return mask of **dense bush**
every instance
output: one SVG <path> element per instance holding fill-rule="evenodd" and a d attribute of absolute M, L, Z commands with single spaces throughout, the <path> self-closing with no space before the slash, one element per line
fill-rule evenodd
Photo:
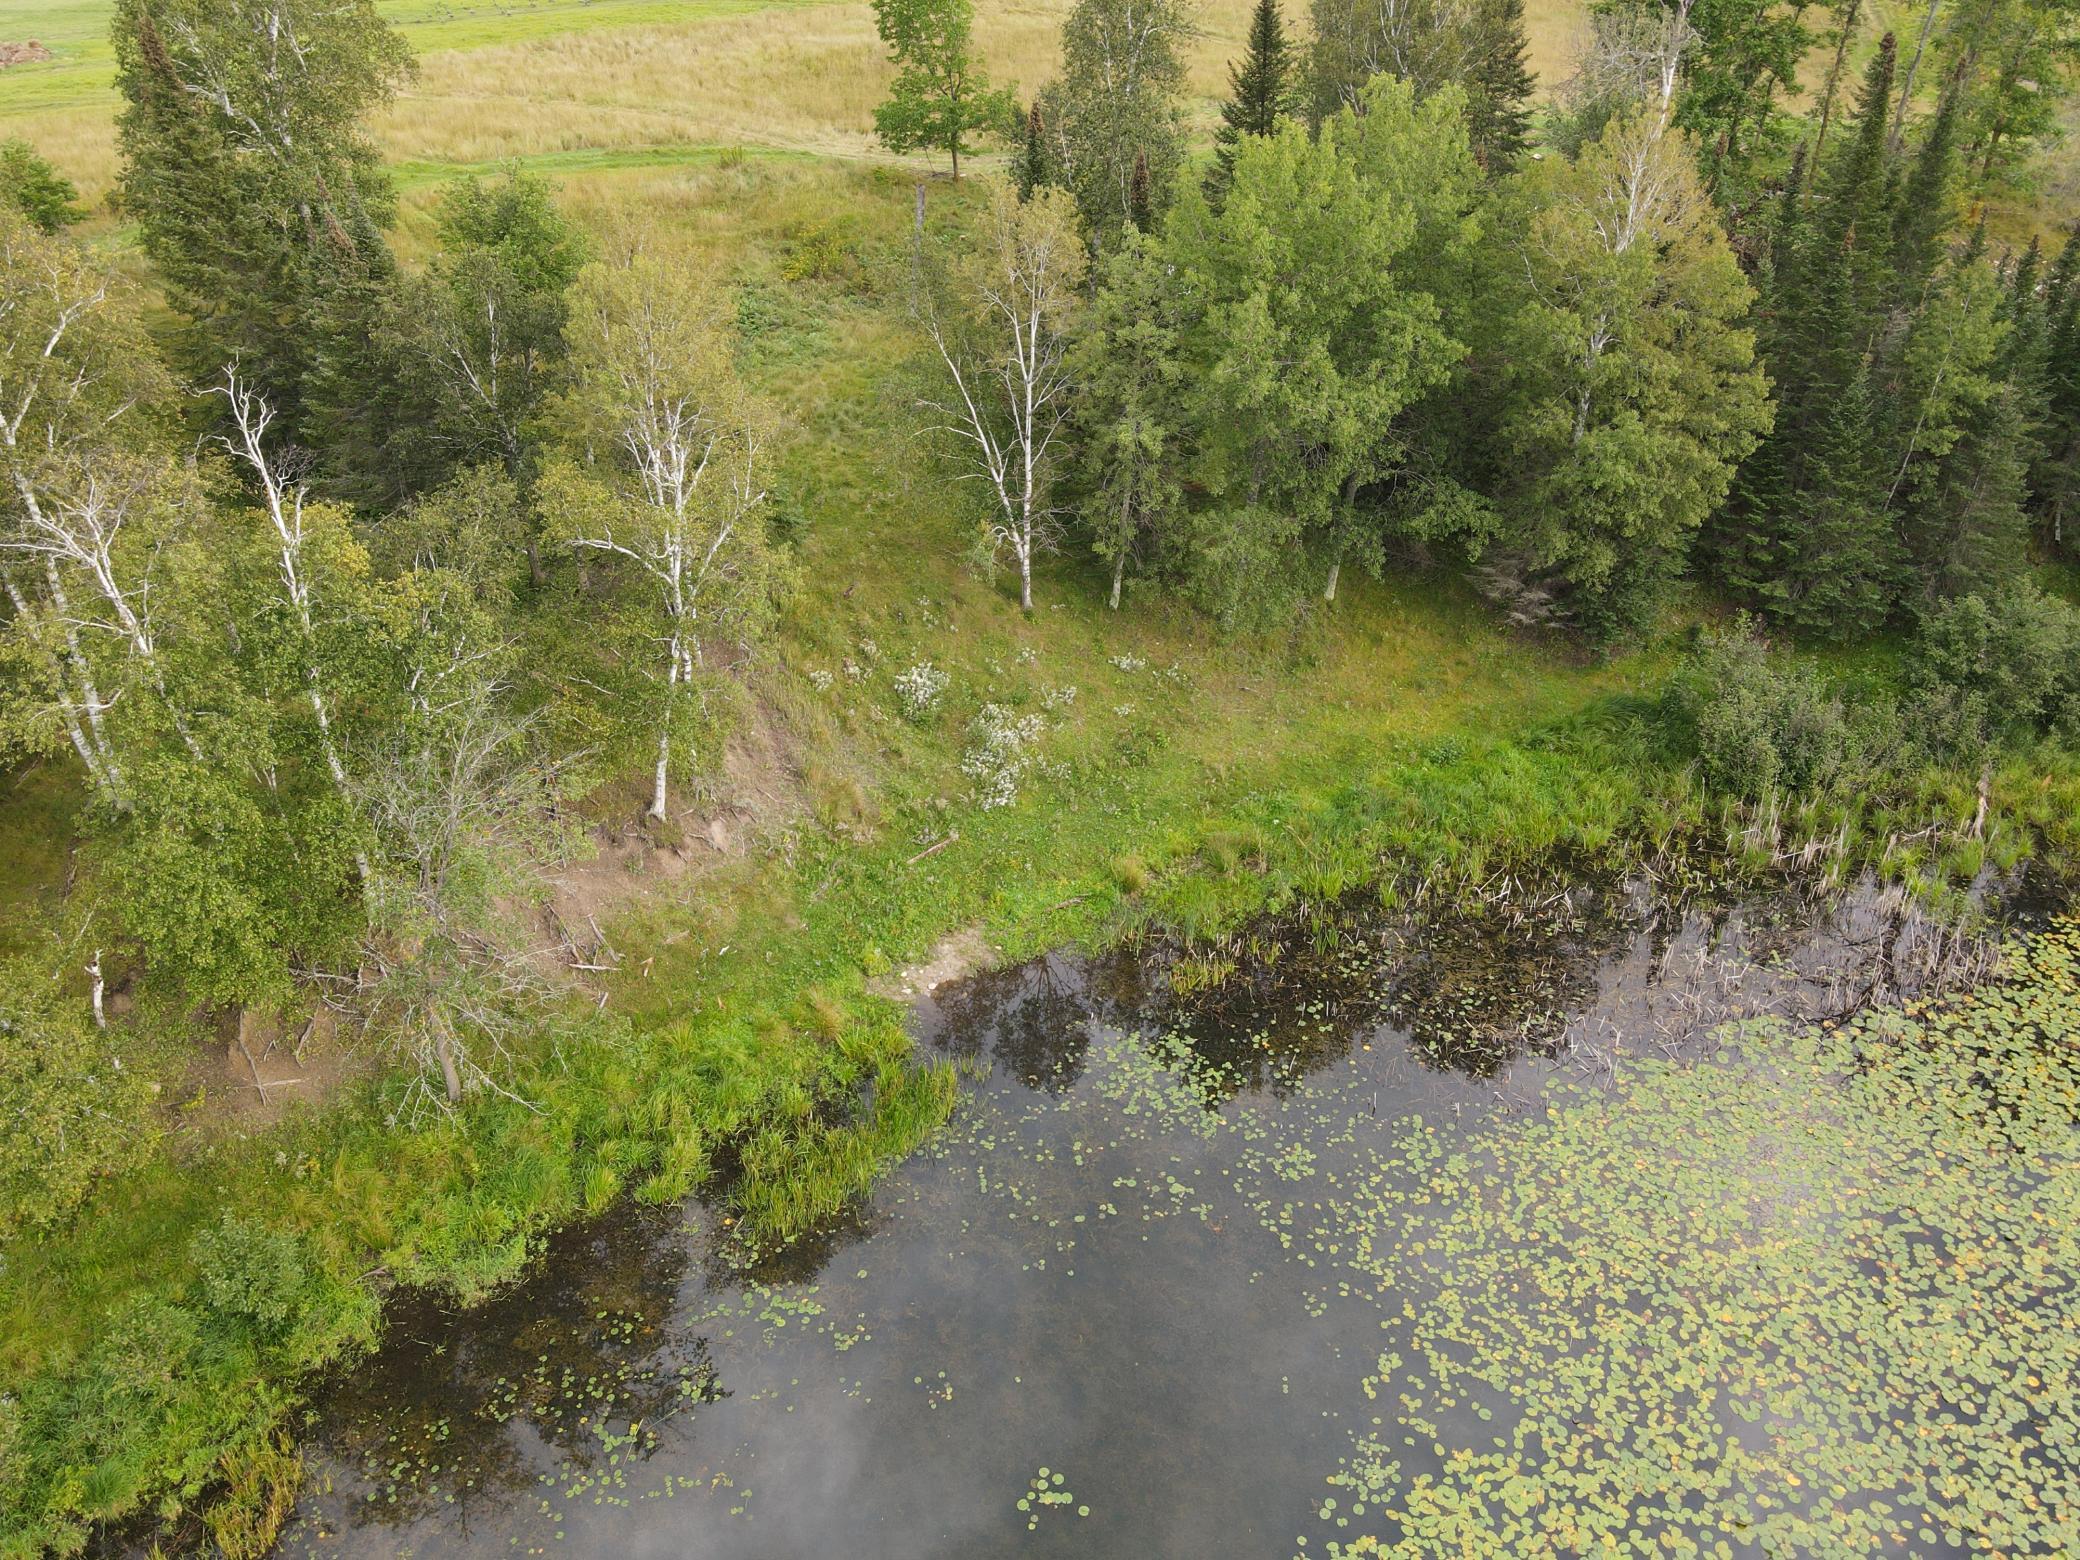
<path fill-rule="evenodd" d="M 1774 653 L 1743 618 L 1729 632 L 1705 631 L 1668 687 L 1663 706 L 1665 724 L 1682 749 L 1694 757 L 1706 786 L 1712 791 L 1754 799 L 1779 789 L 1804 795 L 1835 790 L 1899 757 L 1890 710 L 1874 702 L 1850 702 L 1828 677 L 1808 662 Z"/>
<path fill-rule="evenodd" d="M 2025 584 L 1993 596 L 1967 595 L 1938 606 L 1924 619 L 1910 655 L 1909 674 L 1916 734 L 1932 751 L 1948 757 L 1972 756 L 2000 739 L 2049 735 L 2080 741 L 2080 609 Z"/>
<path fill-rule="evenodd" d="M 152 1135 L 146 1118 L 153 1089 L 142 1069 L 125 1070 L 108 1033 L 93 1027 L 86 999 L 36 961 L 21 957 L 0 966 L 0 1242 L 22 1229 L 53 1223 L 72 1211 L 101 1173 L 135 1162 L 150 1150 Z"/>

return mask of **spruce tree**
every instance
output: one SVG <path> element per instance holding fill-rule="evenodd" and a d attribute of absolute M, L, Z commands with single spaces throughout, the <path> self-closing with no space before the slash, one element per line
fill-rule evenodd
<path fill-rule="evenodd" d="M 1131 172 L 1127 206 L 1127 219 L 1137 231 L 1146 233 L 1153 230 L 1155 217 L 1154 213 L 1149 162 L 1145 151 L 1137 151 Z"/>
<path fill-rule="evenodd" d="M 1942 240 L 1955 222 L 1957 91 L 1946 91 L 1930 124 L 1905 185 L 1895 220 L 1893 241 L 1894 299 L 1910 307 L 1921 295 L 1942 256 Z"/>
<path fill-rule="evenodd" d="M 1903 524 L 1914 550 L 1913 561 L 1925 595 L 1936 600 L 1995 590 L 2019 576 L 2025 567 L 2029 524 L 2025 509 L 2032 440 L 2026 392 L 2015 383 L 2005 383 L 1966 417 L 1956 439 L 1917 489 Z"/>
<path fill-rule="evenodd" d="M 372 309 L 395 269 L 381 232 L 394 206 L 390 181 L 361 125 L 411 68 L 409 51 L 368 0 L 286 0 L 265 19 L 203 0 L 119 0 L 114 31 L 119 85 L 128 102 L 119 118 L 123 203 L 176 311 L 186 319 L 179 353 L 190 376 L 207 380 L 238 357 L 269 395 L 295 442 L 325 450 L 382 392 L 361 379 L 374 329 Z M 237 83 L 216 97 L 190 89 L 199 80 Z M 295 34 L 296 50 L 279 48 L 280 30 Z"/>
<path fill-rule="evenodd" d="M 1470 143 L 1477 162 L 1493 178 L 1513 170 L 1527 146 L 1531 116 L 1529 106 L 1535 83 L 1527 62 L 1528 40 L 1525 29 L 1523 0 L 1477 0 L 1469 20 L 1469 61 L 1462 79 L 1467 92 L 1466 116 Z"/>
<path fill-rule="evenodd" d="M 1222 123 L 1215 133 L 1215 159 L 1204 184 L 1209 201 L 1217 209 L 1230 182 L 1237 150 L 1244 135 L 1269 136 L 1282 120 L 1298 113 L 1299 101 L 1295 85 L 1297 55 L 1285 35 L 1278 0 L 1256 0 L 1243 60 L 1230 66 L 1230 96 L 1220 106 Z"/>
<path fill-rule="evenodd" d="M 1822 181 L 1811 254 L 1812 298 L 1805 342 L 1792 345 L 1817 357 L 1823 394 L 1844 387 L 1868 350 L 1879 323 L 1891 246 L 1892 162 L 1885 148 L 1895 64 L 1895 39 L 1887 33 L 1867 69 L 1852 138 Z"/>
<path fill-rule="evenodd" d="M 1899 568 L 1897 543 L 1884 500 L 1884 478 L 1870 440 L 1870 385 L 1867 373 L 1859 368 L 1816 419 L 1800 488 L 1787 502 L 1779 535 L 1785 540 L 1780 573 L 1764 587 L 1774 617 L 1823 640 L 1848 640 L 1881 626 L 1895 597 Z"/>
<path fill-rule="evenodd" d="M 2080 229 L 2071 228 L 2047 282 L 2043 302 L 2046 369 L 2042 389 L 2042 418 L 2031 478 L 2032 499 L 2051 547 L 2069 557 L 2080 558 Z"/>
<path fill-rule="evenodd" d="M 1873 360 L 1895 286 L 1895 176 L 1886 145 L 1894 68 L 1894 40 L 1886 36 L 1867 70 L 1849 136 L 1818 173 L 1815 195 L 1805 210 L 1792 189 L 1779 211 L 1771 252 L 1773 289 L 1765 342 L 1779 397 L 1773 432 L 1742 474 L 1739 503 L 1717 530 L 1717 552 L 1728 583 L 1803 630 L 1840 637 L 1882 622 L 1900 577 L 1888 495 L 1892 479 L 1883 451 L 1896 445 L 1884 431 L 1906 416 L 1888 382 L 1880 395 Z"/>
<path fill-rule="evenodd" d="M 1013 176 L 1021 202 L 1029 200 L 1037 189 L 1050 182 L 1043 110 L 1037 98 L 1030 107 L 1026 116 L 1025 139 L 1014 165 Z"/>

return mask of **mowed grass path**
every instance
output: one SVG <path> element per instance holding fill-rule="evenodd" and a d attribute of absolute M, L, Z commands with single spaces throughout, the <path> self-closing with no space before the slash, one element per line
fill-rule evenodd
<path fill-rule="evenodd" d="M 475 167 L 510 159 L 562 163 L 587 152 L 674 154 L 714 147 L 760 147 L 850 158 L 879 157 L 870 122 L 890 75 L 867 3 L 805 3 L 799 0 L 514 0 L 508 4 L 377 0 L 419 55 L 419 74 L 373 127 L 386 156 L 409 169 Z M 112 0 L 35 0 L 8 8 L 0 39 L 38 39 L 55 52 L 53 61 L 0 71 L 0 119 L 9 134 L 23 134 L 98 202 L 115 178 L 113 52 L 107 36 Z M 1056 71 L 1059 29 L 1072 0 L 981 0 L 975 30 L 993 77 L 1030 93 Z M 1189 84 L 1195 129 L 1210 129 L 1229 61 L 1239 54 L 1251 0 L 1208 0 L 1198 8 Z M 1533 0 L 1530 19 L 1534 66 L 1548 84 L 1562 76 L 1584 13 L 1580 0 Z M 1305 5 L 1289 4 L 1289 22 L 1303 24 Z"/>

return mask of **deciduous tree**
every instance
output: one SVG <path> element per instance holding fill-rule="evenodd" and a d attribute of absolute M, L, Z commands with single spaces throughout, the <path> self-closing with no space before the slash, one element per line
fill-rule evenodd
<path fill-rule="evenodd" d="M 572 386 L 560 403 L 576 457 L 555 461 L 540 481 L 540 501 L 548 536 L 575 555 L 595 556 L 612 567 L 623 641 L 640 659 L 654 759 L 650 817 L 666 817 L 671 773 L 691 768 L 699 705 L 720 668 L 709 663 L 716 650 L 751 645 L 770 623 L 781 570 L 766 533 L 764 470 L 768 434 L 736 376 L 725 337 L 705 301 L 657 254 L 639 249 L 626 257 L 587 266 L 573 289 L 570 323 Z"/>
<path fill-rule="evenodd" d="M 944 151 L 950 156 L 952 177 L 959 179 L 960 159 L 973 135 L 1013 133 L 1017 114 L 1011 87 L 992 88 L 974 52 L 972 38 L 973 10 L 971 0 L 874 0 L 876 27 L 897 68 L 889 100 L 875 110 L 876 131 L 887 149 L 900 153 L 926 148 Z"/>
<path fill-rule="evenodd" d="M 1107 249 L 1134 215 L 1137 166 L 1150 218 L 1167 207 L 1182 155 L 1179 96 L 1185 76 L 1181 48 L 1195 30 L 1178 0 L 1079 0 L 1062 28 L 1063 74 L 1042 92 L 1040 103 L 1051 142 L 1051 160 L 1058 177 L 1074 195 L 1094 246 Z"/>
<path fill-rule="evenodd" d="M 923 404 L 964 478 L 981 482 L 988 494 L 983 536 L 985 552 L 993 560 L 1008 552 L 1018 573 L 1021 608 L 1032 610 L 1032 573 L 1036 556 L 1056 544 L 1059 525 L 1055 486 L 1073 382 L 1067 353 L 1088 261 L 1073 199 L 1066 191 L 1045 188 L 1023 203 L 1008 184 L 994 185 L 969 246 L 936 274 L 920 279 L 916 307 L 945 372 L 945 388 L 926 397 Z"/>

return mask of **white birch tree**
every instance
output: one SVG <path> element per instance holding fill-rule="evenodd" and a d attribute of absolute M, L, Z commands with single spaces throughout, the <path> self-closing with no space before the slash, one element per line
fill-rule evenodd
<path fill-rule="evenodd" d="M 566 421 L 582 443 L 582 458 L 555 462 L 538 489 L 545 523 L 557 545 L 576 555 L 600 557 L 617 565 L 616 595 L 645 655 L 654 760 L 649 817 L 667 817 L 671 775 L 691 766 L 695 721 L 714 648 L 749 645 L 769 623 L 780 571 L 766 535 L 763 471 L 767 433 L 735 376 L 726 342 L 705 301 L 688 288 L 683 272 L 640 250 L 624 259 L 589 266 L 575 283 L 568 331 L 574 387 L 565 398 Z"/>
<path fill-rule="evenodd" d="M 103 799 L 120 807 L 124 793 L 122 769 L 108 721 L 121 687 L 110 687 L 93 651 L 92 630 L 108 621 L 116 642 L 149 661 L 154 650 L 145 609 L 148 591 L 117 542 L 141 494 L 125 445 L 143 446 L 150 408 L 171 389 L 114 277 L 73 244 L 38 233 L 18 212 L 0 211 L 0 496 L 0 581 L 14 613 L 10 631 L 31 641 L 31 654 L 42 666 L 53 717 Z"/>
<path fill-rule="evenodd" d="M 1033 559 L 1058 541 L 1059 511 L 1053 500 L 1060 437 L 1071 410 L 1070 334 L 1088 261 L 1073 197 L 1061 189 L 1042 189 L 1022 203 L 1008 182 L 996 182 L 969 249 L 954 261 L 943 279 L 920 277 L 916 309 L 946 372 L 947 390 L 922 401 L 936 431 L 949 438 L 964 478 L 983 482 L 990 496 L 983 541 L 992 562 L 1008 550 L 1018 570 L 1021 609 L 1031 612 Z"/>

